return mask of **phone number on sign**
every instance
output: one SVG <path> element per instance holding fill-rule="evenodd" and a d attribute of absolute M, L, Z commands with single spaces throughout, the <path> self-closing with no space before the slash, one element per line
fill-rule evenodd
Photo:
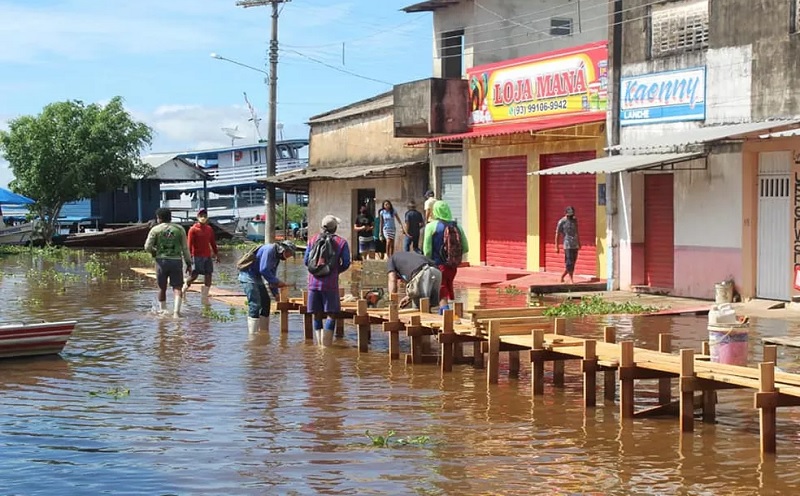
<path fill-rule="evenodd" d="M 514 117 L 537 113 L 559 110 L 563 110 L 567 108 L 567 99 L 555 100 L 543 102 L 533 103 L 525 105 L 517 105 L 509 107 L 509 116 Z"/>

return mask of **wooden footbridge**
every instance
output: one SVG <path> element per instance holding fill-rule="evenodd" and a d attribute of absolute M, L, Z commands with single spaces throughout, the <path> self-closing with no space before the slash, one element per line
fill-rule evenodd
<path fill-rule="evenodd" d="M 400 339 L 402 335 L 408 337 L 410 352 L 405 358 L 408 364 L 438 363 L 443 373 L 451 372 L 454 364 L 469 364 L 478 369 L 486 368 L 487 384 L 496 384 L 499 378 L 501 353 L 508 354 L 508 372 L 511 377 L 519 375 L 522 355 L 531 362 L 532 396 L 544 395 L 545 366 L 552 363 L 552 382 L 555 387 L 563 387 L 565 382 L 565 363 L 571 361 L 579 364 L 583 382 L 583 398 L 586 409 L 597 407 L 598 375 L 600 375 L 605 402 L 619 402 L 621 420 L 661 415 L 678 415 L 681 433 L 694 431 L 695 410 L 702 410 L 702 421 L 714 423 L 716 415 L 717 390 L 746 389 L 754 391 L 753 403 L 760 416 L 760 445 L 762 453 L 774 453 L 776 449 L 776 412 L 779 407 L 800 406 L 800 374 L 776 372 L 777 347 L 765 345 L 761 361 L 756 368 L 730 365 L 710 362 L 708 343 L 703 343 L 702 350 L 682 349 L 673 354 L 670 335 L 661 333 L 657 351 L 634 347 L 633 341 L 616 342 L 615 327 L 606 327 L 597 339 L 567 336 L 565 319 L 543 317 L 543 307 L 492 309 L 475 308 L 466 313 L 460 302 L 442 315 L 431 314 L 428 300 L 422 300 L 419 310 L 399 309 L 397 295 L 392 294 L 388 308 L 369 308 L 366 299 L 350 300 L 343 298 L 341 311 L 336 317 L 336 336 L 344 336 L 346 322 L 351 322 L 357 331 L 359 353 L 368 353 L 373 326 L 378 326 L 389 335 L 389 359 L 401 359 Z M 276 305 L 282 333 L 289 333 L 289 314 L 302 314 L 305 339 L 314 340 L 313 315 L 307 311 L 307 292 L 300 298 L 290 298 L 284 289 Z M 658 381 L 658 406 L 636 410 L 636 382 L 643 380 Z M 211 297 L 231 305 L 244 306 L 244 297 L 240 293 L 212 290 Z M 425 336 L 435 336 L 441 348 L 439 354 L 425 353 Z M 677 398 L 673 401 L 673 380 L 677 383 Z M 464 354 L 465 345 L 471 348 L 471 354 Z"/>

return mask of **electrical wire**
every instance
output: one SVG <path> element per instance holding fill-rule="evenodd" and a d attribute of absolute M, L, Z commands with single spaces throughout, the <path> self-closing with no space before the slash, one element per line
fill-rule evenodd
<path fill-rule="evenodd" d="M 333 65 L 293 49 L 283 49 L 279 48 L 280 51 L 291 53 L 298 55 L 313 62 L 345 74 L 351 75 L 351 76 L 366 80 L 379 83 L 390 86 L 393 86 L 394 84 L 386 81 L 373 78 L 339 67 Z"/>

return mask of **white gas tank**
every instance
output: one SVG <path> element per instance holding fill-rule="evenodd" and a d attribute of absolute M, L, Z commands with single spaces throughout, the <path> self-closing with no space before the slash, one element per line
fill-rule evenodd
<path fill-rule="evenodd" d="M 708 317 L 708 325 L 731 324 L 737 324 L 737 319 L 736 314 L 730 303 L 724 303 L 726 304 L 714 305 L 709 312 Z"/>

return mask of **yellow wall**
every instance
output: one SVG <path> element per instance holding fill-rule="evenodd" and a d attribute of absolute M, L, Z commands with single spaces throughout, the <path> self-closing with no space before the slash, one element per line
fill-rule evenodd
<path fill-rule="evenodd" d="M 467 233 L 470 249 L 467 261 L 472 265 L 481 265 L 480 257 L 482 234 L 480 230 L 481 213 L 480 208 L 481 160 L 488 158 L 518 156 L 527 155 L 528 172 L 539 171 L 539 158 L 541 154 L 563 153 L 596 150 L 598 158 L 604 156 L 606 143 L 604 125 L 594 124 L 567 130 L 555 130 L 551 134 L 559 133 L 559 136 L 533 135 L 522 133 L 513 135 L 472 140 L 467 146 L 466 194 L 469 200 L 464 203 L 466 221 L 468 226 Z M 540 271 L 539 176 L 528 176 L 527 232 L 527 270 Z M 597 256 L 598 277 L 607 278 L 607 270 L 605 258 L 606 248 L 606 208 L 598 205 L 596 210 Z M 598 175 L 597 180 L 598 184 L 606 182 L 604 175 Z"/>

